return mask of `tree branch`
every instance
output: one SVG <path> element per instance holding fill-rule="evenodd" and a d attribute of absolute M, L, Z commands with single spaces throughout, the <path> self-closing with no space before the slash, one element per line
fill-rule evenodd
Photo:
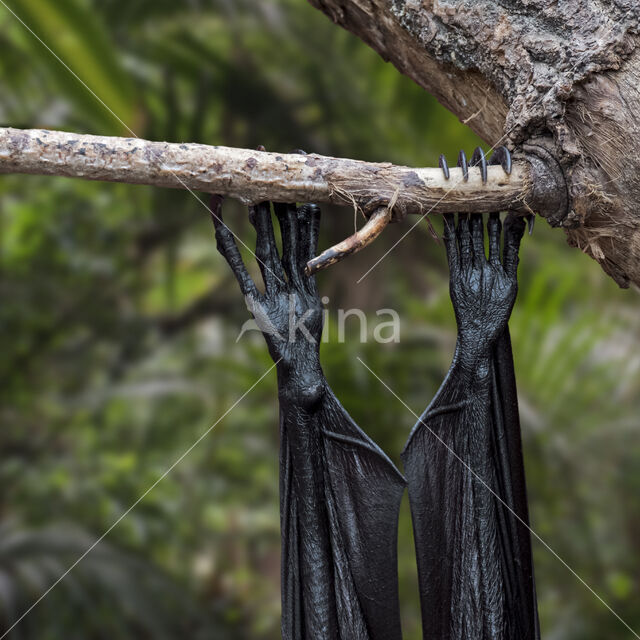
<path fill-rule="evenodd" d="M 449 2 L 430 0 L 308 0 L 337 23 L 353 33 L 426 90 L 490 145 L 504 143 L 526 149 L 525 144 L 542 148 L 561 165 L 567 188 L 567 206 L 547 217 L 552 225 L 564 227 L 569 243 L 594 258 L 620 286 L 640 285 L 640 94 L 638 87 L 640 80 L 640 3 L 627 0 L 549 2 L 544 0 L 529 0 Z"/>
<path fill-rule="evenodd" d="M 96 136 L 54 131 L 0 128 L 0 173 L 17 173 L 61 176 L 195 190 L 233 197 L 247 204 L 268 200 L 283 202 L 314 202 L 353 206 L 369 211 L 373 203 L 393 202 L 393 218 L 400 219 L 407 214 L 457 212 L 484 212 L 510 209 L 537 210 L 544 207 L 545 202 L 561 202 L 564 185 L 538 161 L 527 162 L 525 158 L 516 156 L 511 175 L 507 175 L 500 166 L 488 167 L 488 182 L 483 185 L 478 167 L 470 169 L 468 181 L 463 181 L 461 169 L 451 169 L 451 177 L 446 181 L 440 168 L 415 168 L 316 155 L 282 154 L 214 146 L 146 141 L 141 139 Z"/>

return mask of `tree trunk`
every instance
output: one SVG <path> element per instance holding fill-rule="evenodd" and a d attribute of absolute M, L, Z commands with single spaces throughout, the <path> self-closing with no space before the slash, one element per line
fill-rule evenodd
<path fill-rule="evenodd" d="M 311 4 L 366 42 L 383 57 L 433 95 L 491 145 L 503 144 L 551 162 L 547 154 L 557 161 L 566 179 L 568 202 L 539 211 L 552 225 L 564 227 L 570 244 L 589 254 L 622 287 L 640 283 L 640 154 L 636 149 L 640 144 L 640 50 L 636 49 L 639 37 L 640 4 L 633 0 L 605 0 L 550 2 L 546 0 L 409 0 L 309 0 Z"/>

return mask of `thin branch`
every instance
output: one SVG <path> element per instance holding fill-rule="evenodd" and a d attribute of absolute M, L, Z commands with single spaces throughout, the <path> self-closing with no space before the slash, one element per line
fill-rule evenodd
<path fill-rule="evenodd" d="M 373 204 L 395 199 L 394 216 L 462 211 L 477 212 L 533 207 L 533 182 L 530 164 L 522 160 L 515 162 L 510 176 L 499 166 L 489 167 L 487 184 L 482 183 L 479 169 L 470 169 L 468 181 L 463 181 L 460 169 L 453 169 L 447 181 L 439 168 L 412 168 L 384 163 L 374 163 L 315 155 L 283 154 L 198 144 L 154 142 L 133 138 L 104 137 L 55 131 L 0 128 L 0 173 L 12 173 L 50 175 L 188 189 L 225 195 L 248 204 L 263 201 L 332 203 L 367 209 Z"/>

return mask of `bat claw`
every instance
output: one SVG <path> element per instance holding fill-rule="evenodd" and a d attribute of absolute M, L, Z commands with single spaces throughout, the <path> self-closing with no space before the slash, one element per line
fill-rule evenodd
<path fill-rule="evenodd" d="M 493 153 L 489 161 L 489 165 L 501 165 L 506 174 L 510 176 L 512 169 L 512 159 L 511 154 L 507 147 L 503 146 L 499 146 Z"/>
<path fill-rule="evenodd" d="M 441 169 L 442 169 L 445 179 L 448 180 L 450 179 L 450 172 L 446 158 L 444 154 L 439 155 L 439 160 L 438 164 Z"/>
<path fill-rule="evenodd" d="M 486 157 L 482 148 L 478 146 L 474 150 L 471 160 L 471 166 L 479 166 L 480 168 L 482 180 L 483 184 L 486 184 L 488 179 L 487 168 L 487 164 Z"/>
<path fill-rule="evenodd" d="M 529 214 L 524 218 L 526 218 L 529 236 L 531 236 L 533 232 L 535 223 L 535 214 Z"/>
<path fill-rule="evenodd" d="M 467 182 L 469 178 L 468 167 L 468 162 L 467 157 L 463 149 L 459 152 L 457 166 L 462 169 L 463 177 L 464 181 Z"/>

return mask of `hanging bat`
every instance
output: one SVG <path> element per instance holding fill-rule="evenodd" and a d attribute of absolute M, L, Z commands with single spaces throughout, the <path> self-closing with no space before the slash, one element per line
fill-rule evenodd
<path fill-rule="evenodd" d="M 500 251 L 501 222 L 498 214 L 491 214 L 488 224 L 489 258 L 485 254 L 482 216 L 459 215 L 457 230 L 452 215 L 446 216 L 444 237 L 450 272 L 450 291 L 458 327 L 457 345 L 451 367 L 438 393 L 413 429 L 402 455 L 408 485 L 417 555 L 424 639 L 432 640 L 538 640 L 539 633 L 527 502 L 513 361 L 507 324 L 516 297 L 518 253 L 525 220 L 511 215 L 506 219 L 502 257 Z"/>
<path fill-rule="evenodd" d="M 379 447 L 352 420 L 328 386 L 320 365 L 319 352 L 323 314 L 315 279 L 305 274 L 305 264 L 315 256 L 321 212 L 317 206 L 274 205 L 282 238 L 282 258 L 278 255 L 268 202 L 250 208 L 250 219 L 257 231 L 256 254 L 266 291 L 260 293 L 246 270 L 232 234 L 221 218 L 222 197 L 213 197 L 212 210 L 218 248 L 231 267 L 277 366 L 280 413 L 280 501 L 282 544 L 282 636 L 284 640 L 401 640 L 397 569 L 397 530 L 400 501 L 406 484 L 403 477 Z"/>

